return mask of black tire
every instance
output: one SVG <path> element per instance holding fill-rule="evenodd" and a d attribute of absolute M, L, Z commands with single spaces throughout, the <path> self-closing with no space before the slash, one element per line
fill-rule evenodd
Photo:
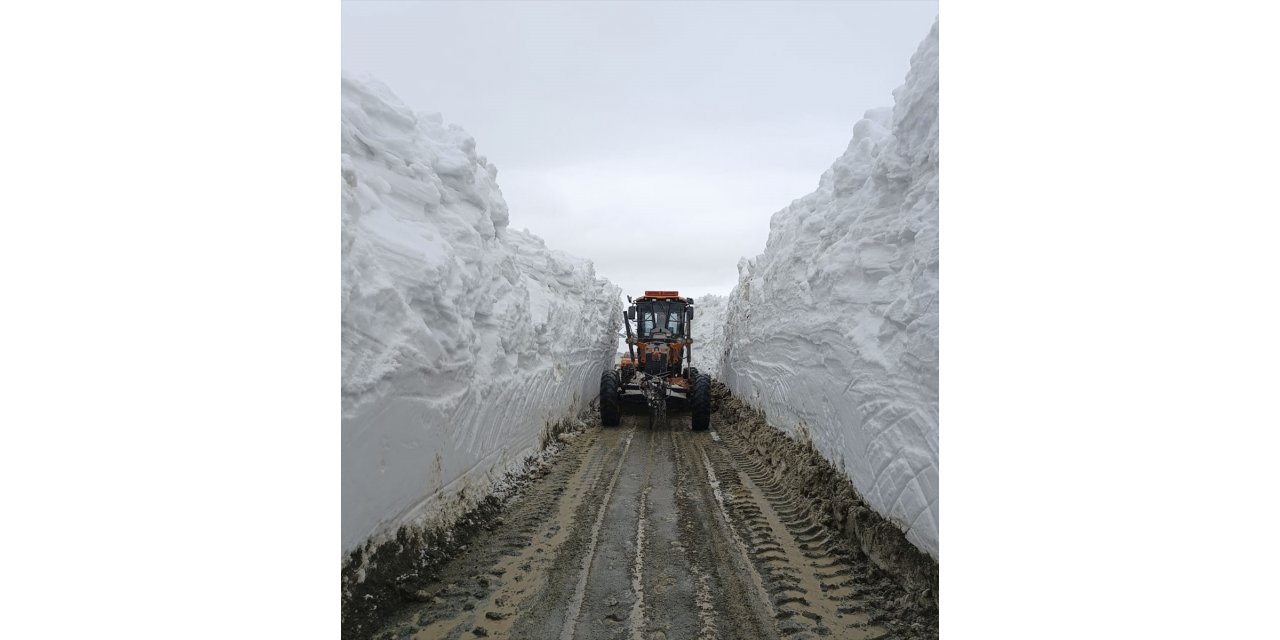
<path fill-rule="evenodd" d="M 696 381 L 699 375 L 699 370 L 695 367 L 689 367 L 687 373 L 687 378 L 691 381 Z"/>
<path fill-rule="evenodd" d="M 701 374 L 694 378 L 691 396 L 691 427 L 693 431 L 706 431 L 710 425 L 711 403 L 711 380 L 709 375 Z"/>
<path fill-rule="evenodd" d="M 603 372 L 601 376 L 599 400 L 602 425 L 607 427 L 620 425 L 620 391 L 618 381 L 617 372 L 611 369 Z"/>

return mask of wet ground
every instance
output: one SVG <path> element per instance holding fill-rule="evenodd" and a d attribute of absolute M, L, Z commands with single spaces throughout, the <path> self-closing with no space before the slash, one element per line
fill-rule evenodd
<path fill-rule="evenodd" d="M 723 412 L 715 412 L 710 432 L 690 432 L 688 413 L 672 413 L 668 427 L 649 428 L 647 414 L 627 413 L 620 427 L 593 427 L 576 435 L 542 476 L 531 482 L 490 527 L 420 585 L 372 637 L 392 639 L 476 638 L 567 639 L 909 638 L 938 636 L 936 613 L 919 611 L 893 576 L 874 566 L 862 552 L 850 549 L 834 531 L 814 521 L 808 505 L 767 464 Z"/>

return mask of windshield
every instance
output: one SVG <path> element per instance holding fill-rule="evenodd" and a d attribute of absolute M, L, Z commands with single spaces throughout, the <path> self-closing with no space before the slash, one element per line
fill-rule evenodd
<path fill-rule="evenodd" d="M 655 333 L 663 334 L 667 337 L 683 336 L 684 303 L 672 302 L 637 303 L 637 314 L 640 336 L 646 338 L 654 337 Z"/>

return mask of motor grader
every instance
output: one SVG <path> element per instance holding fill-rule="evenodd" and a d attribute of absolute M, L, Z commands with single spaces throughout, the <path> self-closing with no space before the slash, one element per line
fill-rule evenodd
<path fill-rule="evenodd" d="M 629 306 L 623 313 L 628 353 L 620 358 L 617 365 L 602 372 L 600 387 L 600 412 L 603 426 L 616 426 L 620 423 L 622 404 L 627 403 L 643 404 L 648 407 L 650 426 L 668 426 L 668 405 L 689 408 L 692 430 L 699 431 L 709 429 L 711 408 L 711 377 L 700 373 L 692 365 L 692 322 L 694 315 L 694 299 L 679 296 L 678 291 L 648 290 L 634 300 L 628 295 Z"/>

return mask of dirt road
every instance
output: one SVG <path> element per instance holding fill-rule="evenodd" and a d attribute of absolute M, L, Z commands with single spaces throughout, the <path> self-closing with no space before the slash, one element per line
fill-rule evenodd
<path fill-rule="evenodd" d="M 670 428 L 649 428 L 646 414 L 624 414 L 622 426 L 581 431 L 544 475 L 529 485 L 492 526 L 413 594 L 413 602 L 391 618 L 376 638 L 460 638 L 579 639 L 898 638 L 937 637 L 936 622 L 902 609 L 903 593 L 897 582 L 831 536 L 752 453 L 730 424 L 719 424 L 714 414 L 711 432 L 689 432 L 687 414 L 672 413 Z"/>

